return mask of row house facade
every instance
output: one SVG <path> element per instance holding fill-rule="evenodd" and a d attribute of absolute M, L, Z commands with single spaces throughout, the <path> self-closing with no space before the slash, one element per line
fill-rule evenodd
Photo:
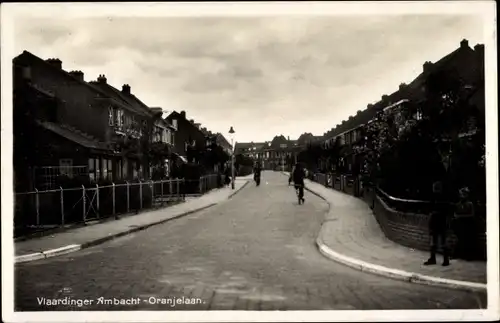
<path fill-rule="evenodd" d="M 406 121 L 418 122 L 423 117 L 419 104 L 424 101 L 426 96 L 425 79 L 429 73 L 439 70 L 451 73 L 462 80 L 464 85 L 463 92 L 470 94 L 470 102 L 479 110 L 479 118 L 484 117 L 484 45 L 478 44 L 473 49 L 469 47 L 467 40 L 462 40 L 458 49 L 447 55 L 435 63 L 425 62 L 421 74 L 409 84 L 402 83 L 397 91 L 390 95 L 383 95 L 380 101 L 375 104 L 369 104 L 365 110 L 358 111 L 356 115 L 351 117 L 324 134 L 320 144 L 324 150 L 339 145 L 342 157 L 336 165 L 325 160 L 321 161 L 320 168 L 327 171 L 337 171 L 351 173 L 359 172 L 362 165 L 362 158 L 355 153 L 354 146 L 360 142 L 366 126 L 372 122 L 379 111 L 384 111 L 392 115 L 399 130 Z M 458 131 L 461 138 L 475 134 L 474 126 Z"/>
<path fill-rule="evenodd" d="M 204 162 L 204 157 L 202 152 L 206 152 L 216 148 L 217 146 L 222 148 L 223 153 L 227 155 L 227 159 L 232 153 L 232 146 L 222 134 L 213 132 L 204 127 L 201 127 L 201 123 L 197 123 L 194 119 L 188 119 L 185 111 L 173 111 L 164 119 L 168 122 L 176 126 L 177 130 L 173 144 L 174 144 L 173 151 L 182 160 L 186 163 L 201 164 Z M 219 169 L 220 165 L 216 164 L 213 170 L 216 173 Z"/>
<path fill-rule="evenodd" d="M 141 161 L 142 157 L 140 149 L 126 154 L 117 146 L 117 142 L 128 141 L 129 145 L 140 141 L 148 133 L 154 116 L 154 110 L 150 110 L 146 105 L 138 103 L 136 98 L 130 94 L 130 88 L 127 84 L 119 91 L 106 83 L 106 78 L 102 75 L 94 82 L 86 82 L 82 71 L 65 71 L 59 59 L 43 59 L 29 52 L 25 51 L 13 59 L 14 85 L 14 148 L 16 186 L 23 190 L 52 188 L 57 185 L 57 178 L 63 175 L 70 178 L 83 177 L 93 182 L 104 180 L 112 181 L 147 178 L 148 172 Z M 174 135 L 175 129 L 166 122 L 161 121 L 158 126 L 164 130 L 160 140 L 168 145 Z"/>

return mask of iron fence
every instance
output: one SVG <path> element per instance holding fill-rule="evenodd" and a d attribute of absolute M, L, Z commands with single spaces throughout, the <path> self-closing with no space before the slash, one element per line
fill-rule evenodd
<path fill-rule="evenodd" d="M 69 224 L 85 223 L 96 220 L 113 217 L 117 218 L 122 214 L 137 212 L 141 210 L 162 207 L 184 201 L 186 196 L 199 196 L 223 185 L 222 179 L 219 175 L 213 174 L 194 179 L 177 179 L 154 181 L 143 181 L 119 183 L 113 183 L 109 185 L 96 185 L 73 188 L 61 188 L 41 191 L 36 189 L 31 192 L 15 193 L 15 208 L 14 217 L 15 237 L 24 234 L 31 229 L 39 229 L 59 227 Z"/>

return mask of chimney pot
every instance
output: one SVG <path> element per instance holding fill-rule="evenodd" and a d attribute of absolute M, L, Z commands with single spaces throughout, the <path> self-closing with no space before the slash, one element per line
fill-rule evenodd
<path fill-rule="evenodd" d="M 131 93 L 131 89 L 129 85 L 128 84 L 124 84 L 122 87 L 122 93 L 126 94 L 130 94 Z"/>
<path fill-rule="evenodd" d="M 463 39 L 460 43 L 460 48 L 465 48 L 469 47 L 468 42 L 468 40 L 467 39 Z"/>
<path fill-rule="evenodd" d="M 190 123 L 194 124 L 194 119 L 190 119 L 190 121 L 189 119 Z"/>
<path fill-rule="evenodd" d="M 399 86 L 399 88 L 400 90 L 406 87 L 406 84 L 405 83 L 401 83 Z"/>
<path fill-rule="evenodd" d="M 423 70 L 424 72 L 428 72 L 429 71 L 433 64 L 432 62 L 428 61 L 426 61 L 423 65 Z"/>
<path fill-rule="evenodd" d="M 185 111 L 181 111 L 180 113 L 181 117 L 186 118 L 186 112 Z"/>
<path fill-rule="evenodd" d="M 106 84 L 107 82 L 107 80 L 104 74 L 100 74 L 97 80 L 100 83 Z"/>
<path fill-rule="evenodd" d="M 46 60 L 46 62 L 53 66 L 58 68 L 61 69 L 62 69 L 62 61 L 56 58 L 50 58 Z"/>
<path fill-rule="evenodd" d="M 68 73 L 77 79 L 81 81 L 84 81 L 84 73 L 82 71 L 76 70 L 77 71 L 72 71 Z"/>

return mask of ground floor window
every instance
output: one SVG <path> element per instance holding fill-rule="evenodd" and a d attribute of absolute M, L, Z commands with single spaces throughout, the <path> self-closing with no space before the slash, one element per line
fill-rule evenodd
<path fill-rule="evenodd" d="M 60 171 L 60 175 L 71 177 L 72 177 L 73 173 L 72 171 L 73 161 L 72 159 L 60 159 L 59 161 Z"/>
<path fill-rule="evenodd" d="M 122 160 L 120 159 L 118 160 L 117 161 L 116 174 L 116 178 L 119 179 L 123 179 L 123 169 Z"/>
<path fill-rule="evenodd" d="M 96 182 L 99 178 L 100 171 L 99 168 L 99 159 L 97 158 L 89 158 L 88 165 L 88 169 L 89 177 L 92 182 Z"/>

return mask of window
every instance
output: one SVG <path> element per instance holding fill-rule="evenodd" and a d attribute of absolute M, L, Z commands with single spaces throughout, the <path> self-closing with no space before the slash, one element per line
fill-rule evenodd
<path fill-rule="evenodd" d="M 122 169 L 122 178 L 128 178 L 128 161 L 125 157 L 123 160 Z"/>
<path fill-rule="evenodd" d="M 117 170 L 116 175 L 117 179 L 122 179 L 123 177 L 123 171 L 122 160 L 120 159 L 118 160 L 117 161 Z"/>
<path fill-rule="evenodd" d="M 103 159 L 102 162 L 102 176 L 103 174 L 102 178 L 104 179 L 108 179 L 108 161 L 107 159 Z"/>
<path fill-rule="evenodd" d="M 73 163 L 72 159 L 60 159 L 59 161 L 60 171 L 60 175 L 71 177 L 72 177 L 72 168 Z"/>
<path fill-rule="evenodd" d="M 172 122 L 173 127 L 176 129 L 177 129 L 178 125 L 177 119 L 173 119 Z"/>
<path fill-rule="evenodd" d="M 89 158 L 88 165 L 88 169 L 89 177 L 92 182 L 94 182 L 96 181 L 95 164 L 95 159 L 93 158 Z"/>
<path fill-rule="evenodd" d="M 98 158 L 96 158 L 95 161 L 95 169 L 96 177 L 95 175 L 96 181 L 97 181 L 101 179 L 102 178 L 101 175 L 100 159 Z"/>
<path fill-rule="evenodd" d="M 113 109 L 114 108 L 110 107 L 108 109 L 108 122 L 109 126 L 113 126 L 114 124 L 114 114 Z"/>

